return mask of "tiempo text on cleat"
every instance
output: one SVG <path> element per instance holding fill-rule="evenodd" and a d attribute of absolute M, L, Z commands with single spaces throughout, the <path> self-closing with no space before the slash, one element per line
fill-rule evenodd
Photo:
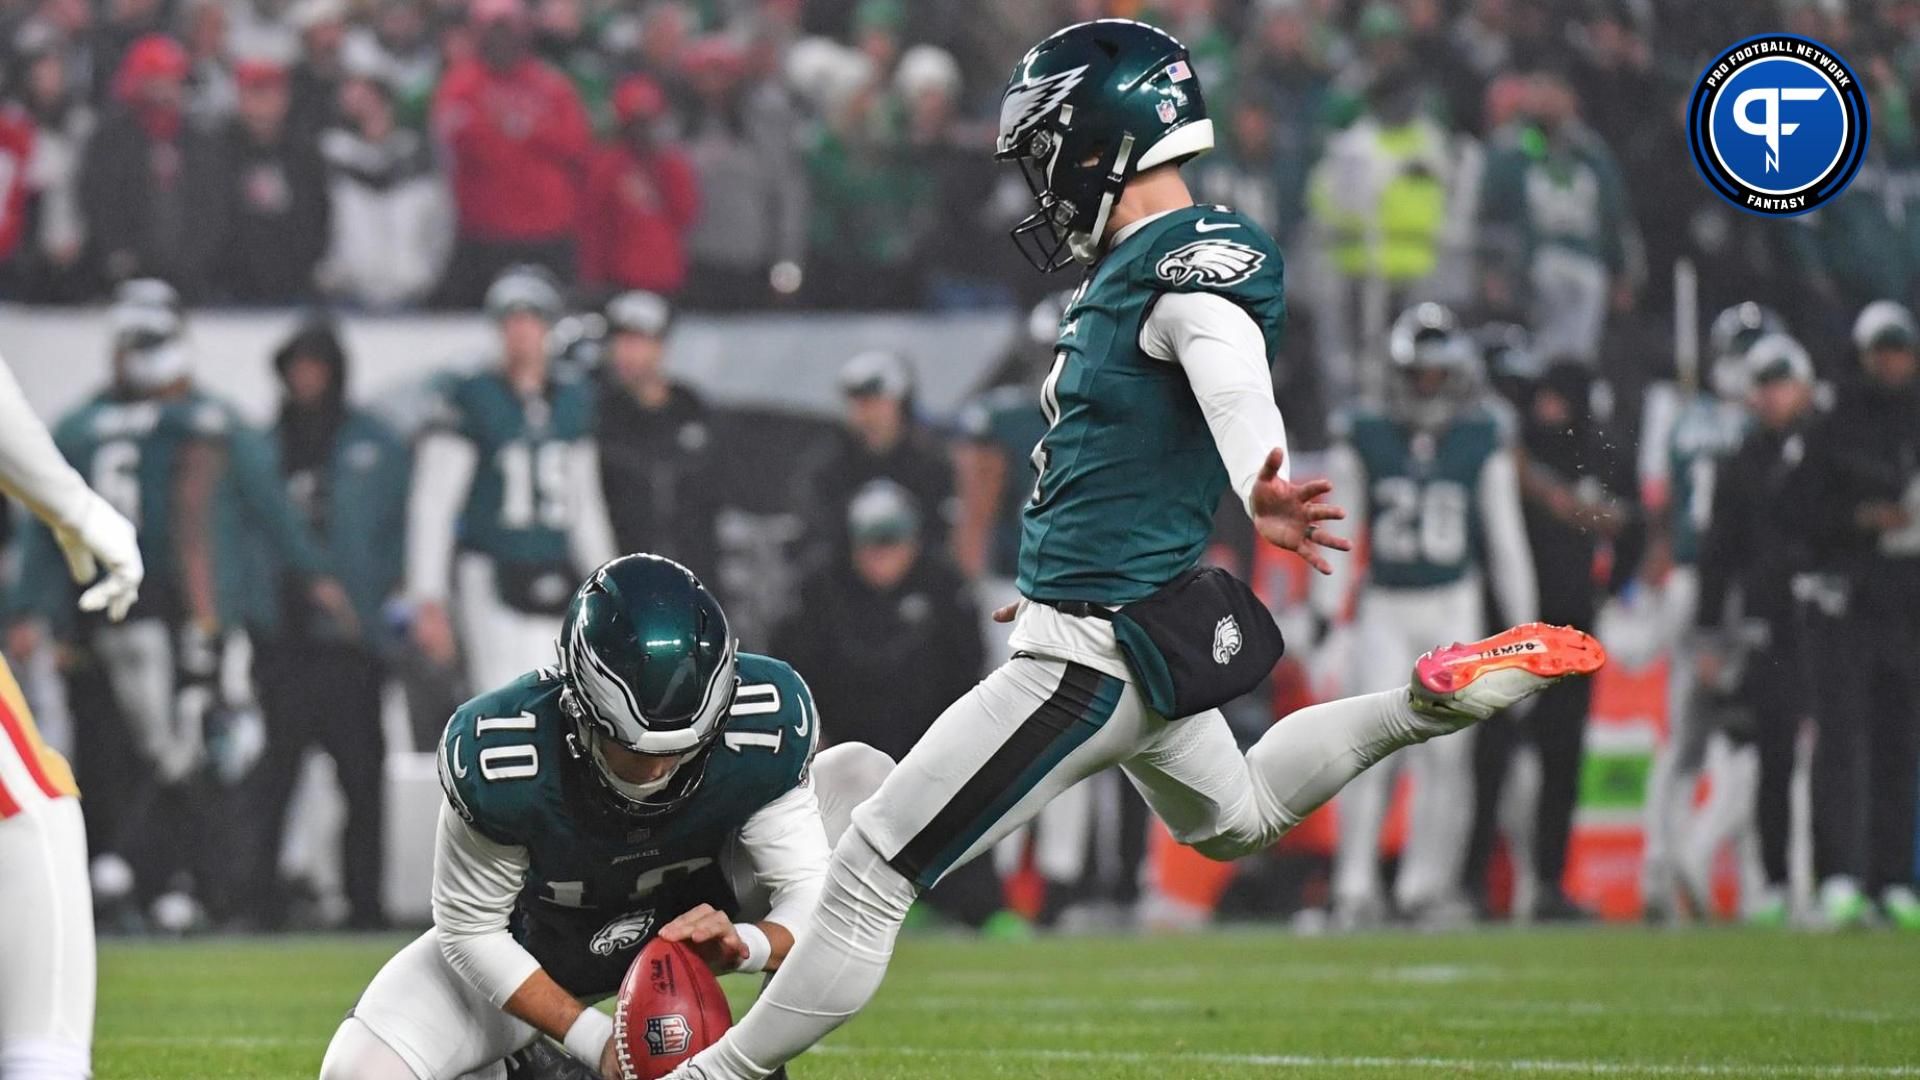
<path fill-rule="evenodd" d="M 1455 644 L 1428 652 L 1416 662 L 1410 692 L 1412 706 L 1419 715 L 1455 729 L 1486 719 L 1568 676 L 1591 675 L 1605 665 L 1605 651 L 1596 639 L 1578 629 L 1530 622 L 1477 642 Z"/>

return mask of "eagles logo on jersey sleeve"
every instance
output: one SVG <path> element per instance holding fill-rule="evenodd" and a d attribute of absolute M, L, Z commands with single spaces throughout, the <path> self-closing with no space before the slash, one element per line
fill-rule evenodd
<path fill-rule="evenodd" d="M 1265 253 L 1245 244 L 1224 238 L 1207 238 L 1187 243 L 1164 255 L 1156 263 L 1155 272 L 1160 279 L 1180 289 L 1193 286 L 1223 288 L 1239 284 L 1252 278 L 1266 260 Z"/>
<path fill-rule="evenodd" d="M 1283 257 L 1272 237 L 1258 224 L 1237 211 L 1217 205 L 1198 205 L 1178 210 L 1147 224 L 1139 236 L 1129 238 L 1115 249 L 1114 256 L 1130 259 L 1130 284 L 1151 293 L 1209 292 L 1224 296 L 1243 308 L 1257 322 L 1268 341 L 1270 354 L 1277 353 L 1285 316 Z"/>

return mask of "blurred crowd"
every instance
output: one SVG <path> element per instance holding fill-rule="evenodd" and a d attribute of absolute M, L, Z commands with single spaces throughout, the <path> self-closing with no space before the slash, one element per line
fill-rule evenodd
<path fill-rule="evenodd" d="M 1916 4 L 1909 0 L 1792 0 L 1727 9 L 1641 0 L 1048 0 L 955 5 L 878 0 L 216 0 L 7 0 L 0 4 L 0 295 L 37 302 L 97 301 L 124 279 L 161 277 L 198 305 L 334 304 L 362 310 L 475 305 L 490 277 L 514 262 L 539 263 L 590 301 L 642 287 L 696 308 L 982 306 L 1036 300 L 1043 287 L 1017 276 L 995 236 L 1026 210 L 1026 193 L 989 161 L 1000 88 L 1023 47 L 1069 20 L 1112 14 L 1161 23 L 1192 47 L 1223 145 L 1196 170 L 1201 194 L 1250 212 L 1286 242 L 1297 310 L 1312 313 L 1330 377 L 1344 388 L 1355 353 L 1414 290 L 1537 324 L 1553 352 L 1636 364 L 1665 319 L 1677 259 L 1710 269 L 1708 306 L 1755 298 L 1839 342 L 1848 312 L 1877 297 L 1910 297 L 1920 259 L 1912 223 Z M 1681 106 L 1705 57 L 1737 37 L 1768 27 L 1808 33 L 1838 50 L 1866 80 L 1874 116 L 1872 151 L 1856 197 L 1789 227 L 1771 228 L 1716 201 L 1687 166 Z"/>
<path fill-rule="evenodd" d="M 1030 205 L 989 160 L 998 91 L 1020 49 L 1069 19 L 1114 13 L 1159 21 L 1192 47 L 1222 144 L 1186 170 L 1199 197 L 1240 207 L 1283 239 L 1291 309 L 1275 383 L 1296 452 L 1339 476 L 1367 555 L 1330 587 L 1308 590 L 1226 508 L 1214 557 L 1252 578 L 1284 618 L 1293 653 L 1269 687 L 1228 711 L 1247 739 L 1313 695 L 1373 690 L 1415 626 L 1452 639 L 1531 617 L 1598 627 L 1624 668 L 1668 658 L 1667 734 L 1626 797 L 1645 806 L 1644 905 L 1655 918 L 1717 912 L 1711 868 L 1732 850 L 1748 918 L 1920 926 L 1912 882 L 1920 729 L 1920 392 L 1915 381 L 1920 175 L 1907 89 L 1920 74 L 1920 1 L 1724 5 L 1494 0 L 1290 0 L 937 4 L 871 0 L 717 0 L 604 6 L 588 0 L 111 0 L 0 0 L 9 102 L 0 119 L 0 295 L 44 303 L 113 301 L 114 381 L 60 425 L 62 451 L 141 527 L 152 582 L 128 627 L 75 623 L 45 536 L 16 536 L 4 639 L 43 715 L 71 715 L 101 895 L 127 924 L 280 926 L 302 920 L 303 887 L 280 872 L 288 798 L 307 750 L 326 750 L 346 797 L 342 919 L 380 924 L 385 755 L 427 745 L 452 704 L 549 658 L 558 605 L 599 556 L 644 549 L 681 559 L 756 620 L 745 644 L 795 663 L 818 695 L 826 734 L 901 753 L 999 655 L 1032 447 L 1045 427 L 1034 393 L 1058 325 L 1060 287 L 1014 263 L 1000 233 Z M 1587 916 L 1564 889 L 1575 803 L 1592 790 L 1589 684 L 1576 682 L 1439 755 L 1406 755 L 1416 822 L 1447 810 L 1458 828 L 1415 828 L 1394 869 L 1379 858 L 1391 782 L 1341 802 L 1338 842 L 1251 868 L 1262 914 L 1306 906 L 1344 925 Z M 664 361 L 679 310 L 1033 308 L 1032 329 L 956 418 L 927 416 L 907 357 L 860 351 L 838 373 L 845 412 L 831 424 L 730 413 L 670 377 Z M 1794 221 L 1754 219 L 1717 200 L 1688 163 L 1680 109 L 1705 56 L 1742 36 L 1776 26 L 1825 40 L 1867 81 L 1875 117 L 1870 158 L 1848 196 Z M 285 394 L 275 423 L 258 431 L 195 377 L 184 324 L 202 307 L 482 308 L 498 330 L 486 364 L 435 383 L 434 407 L 403 430 L 353 404 L 351 359 L 323 311 L 268 357 Z M 1143 807 L 1115 777 L 1097 777 L 995 860 L 1005 880 L 1048 883 L 1029 915 L 1124 909 L 1172 922 L 1206 915 L 1138 870 L 1148 846 Z M 747 471 L 782 503 L 745 530 L 725 527 Z M 953 917 L 989 921 L 1003 898 L 990 877 L 950 890 Z M 1795 828 L 1809 828 L 1816 893 L 1796 911 L 1788 881 Z M 1796 827 L 1787 790 L 1798 761 L 1811 771 L 1812 811 Z M 416 730 L 398 747 L 380 695 L 391 684 Z"/>

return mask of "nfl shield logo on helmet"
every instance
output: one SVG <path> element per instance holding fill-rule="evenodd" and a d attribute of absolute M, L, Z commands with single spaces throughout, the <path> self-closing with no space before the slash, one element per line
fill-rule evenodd
<path fill-rule="evenodd" d="M 1172 100 L 1162 100 L 1156 104 L 1156 110 L 1160 120 L 1164 123 L 1171 124 L 1177 117 L 1177 108 Z"/>
<path fill-rule="evenodd" d="M 691 1028 L 685 1017 L 678 1013 L 647 1018 L 644 1034 L 649 1053 L 655 1055 L 676 1055 L 685 1053 L 689 1047 L 691 1039 Z"/>

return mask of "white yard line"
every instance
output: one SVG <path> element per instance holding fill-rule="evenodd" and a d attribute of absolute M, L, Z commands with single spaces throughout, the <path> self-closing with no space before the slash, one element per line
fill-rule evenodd
<path fill-rule="evenodd" d="M 1569 1017 L 1643 1016 L 1649 1015 L 1728 1019 L 1761 1016 L 1779 1016 L 1863 1024 L 1920 1023 L 1920 1011 L 1898 1010 L 1801 1008 L 1764 1003 L 1743 1004 L 1633 1003 L 1580 1001 L 1527 1001 L 1480 999 L 1460 1011 Z M 884 1007 L 932 1011 L 966 1010 L 1025 1013 L 1213 1013 L 1223 1008 L 1221 1002 L 1190 998 L 1150 997 L 1114 1000 L 1085 997 L 1009 998 L 1003 995 L 944 993 L 886 1002 Z M 1436 1007 L 1431 998 L 1370 996 L 1318 1001 L 1311 1007 L 1318 1012 L 1433 1011 Z"/>
<path fill-rule="evenodd" d="M 1034 1049 L 849 1046 L 835 1044 L 816 1048 L 813 1052 L 837 1056 L 973 1057 L 991 1060 L 1055 1061 L 1096 1064 L 1203 1065 L 1265 1069 L 1396 1069 L 1447 1073 L 1528 1074 L 1591 1076 L 1636 1075 L 1691 1077 L 1824 1077 L 1879 1078 L 1920 1077 L 1920 1066 L 1645 1063 L 1584 1060 L 1525 1059 L 1510 1060 L 1407 1056 L 1343 1056 Z"/>

